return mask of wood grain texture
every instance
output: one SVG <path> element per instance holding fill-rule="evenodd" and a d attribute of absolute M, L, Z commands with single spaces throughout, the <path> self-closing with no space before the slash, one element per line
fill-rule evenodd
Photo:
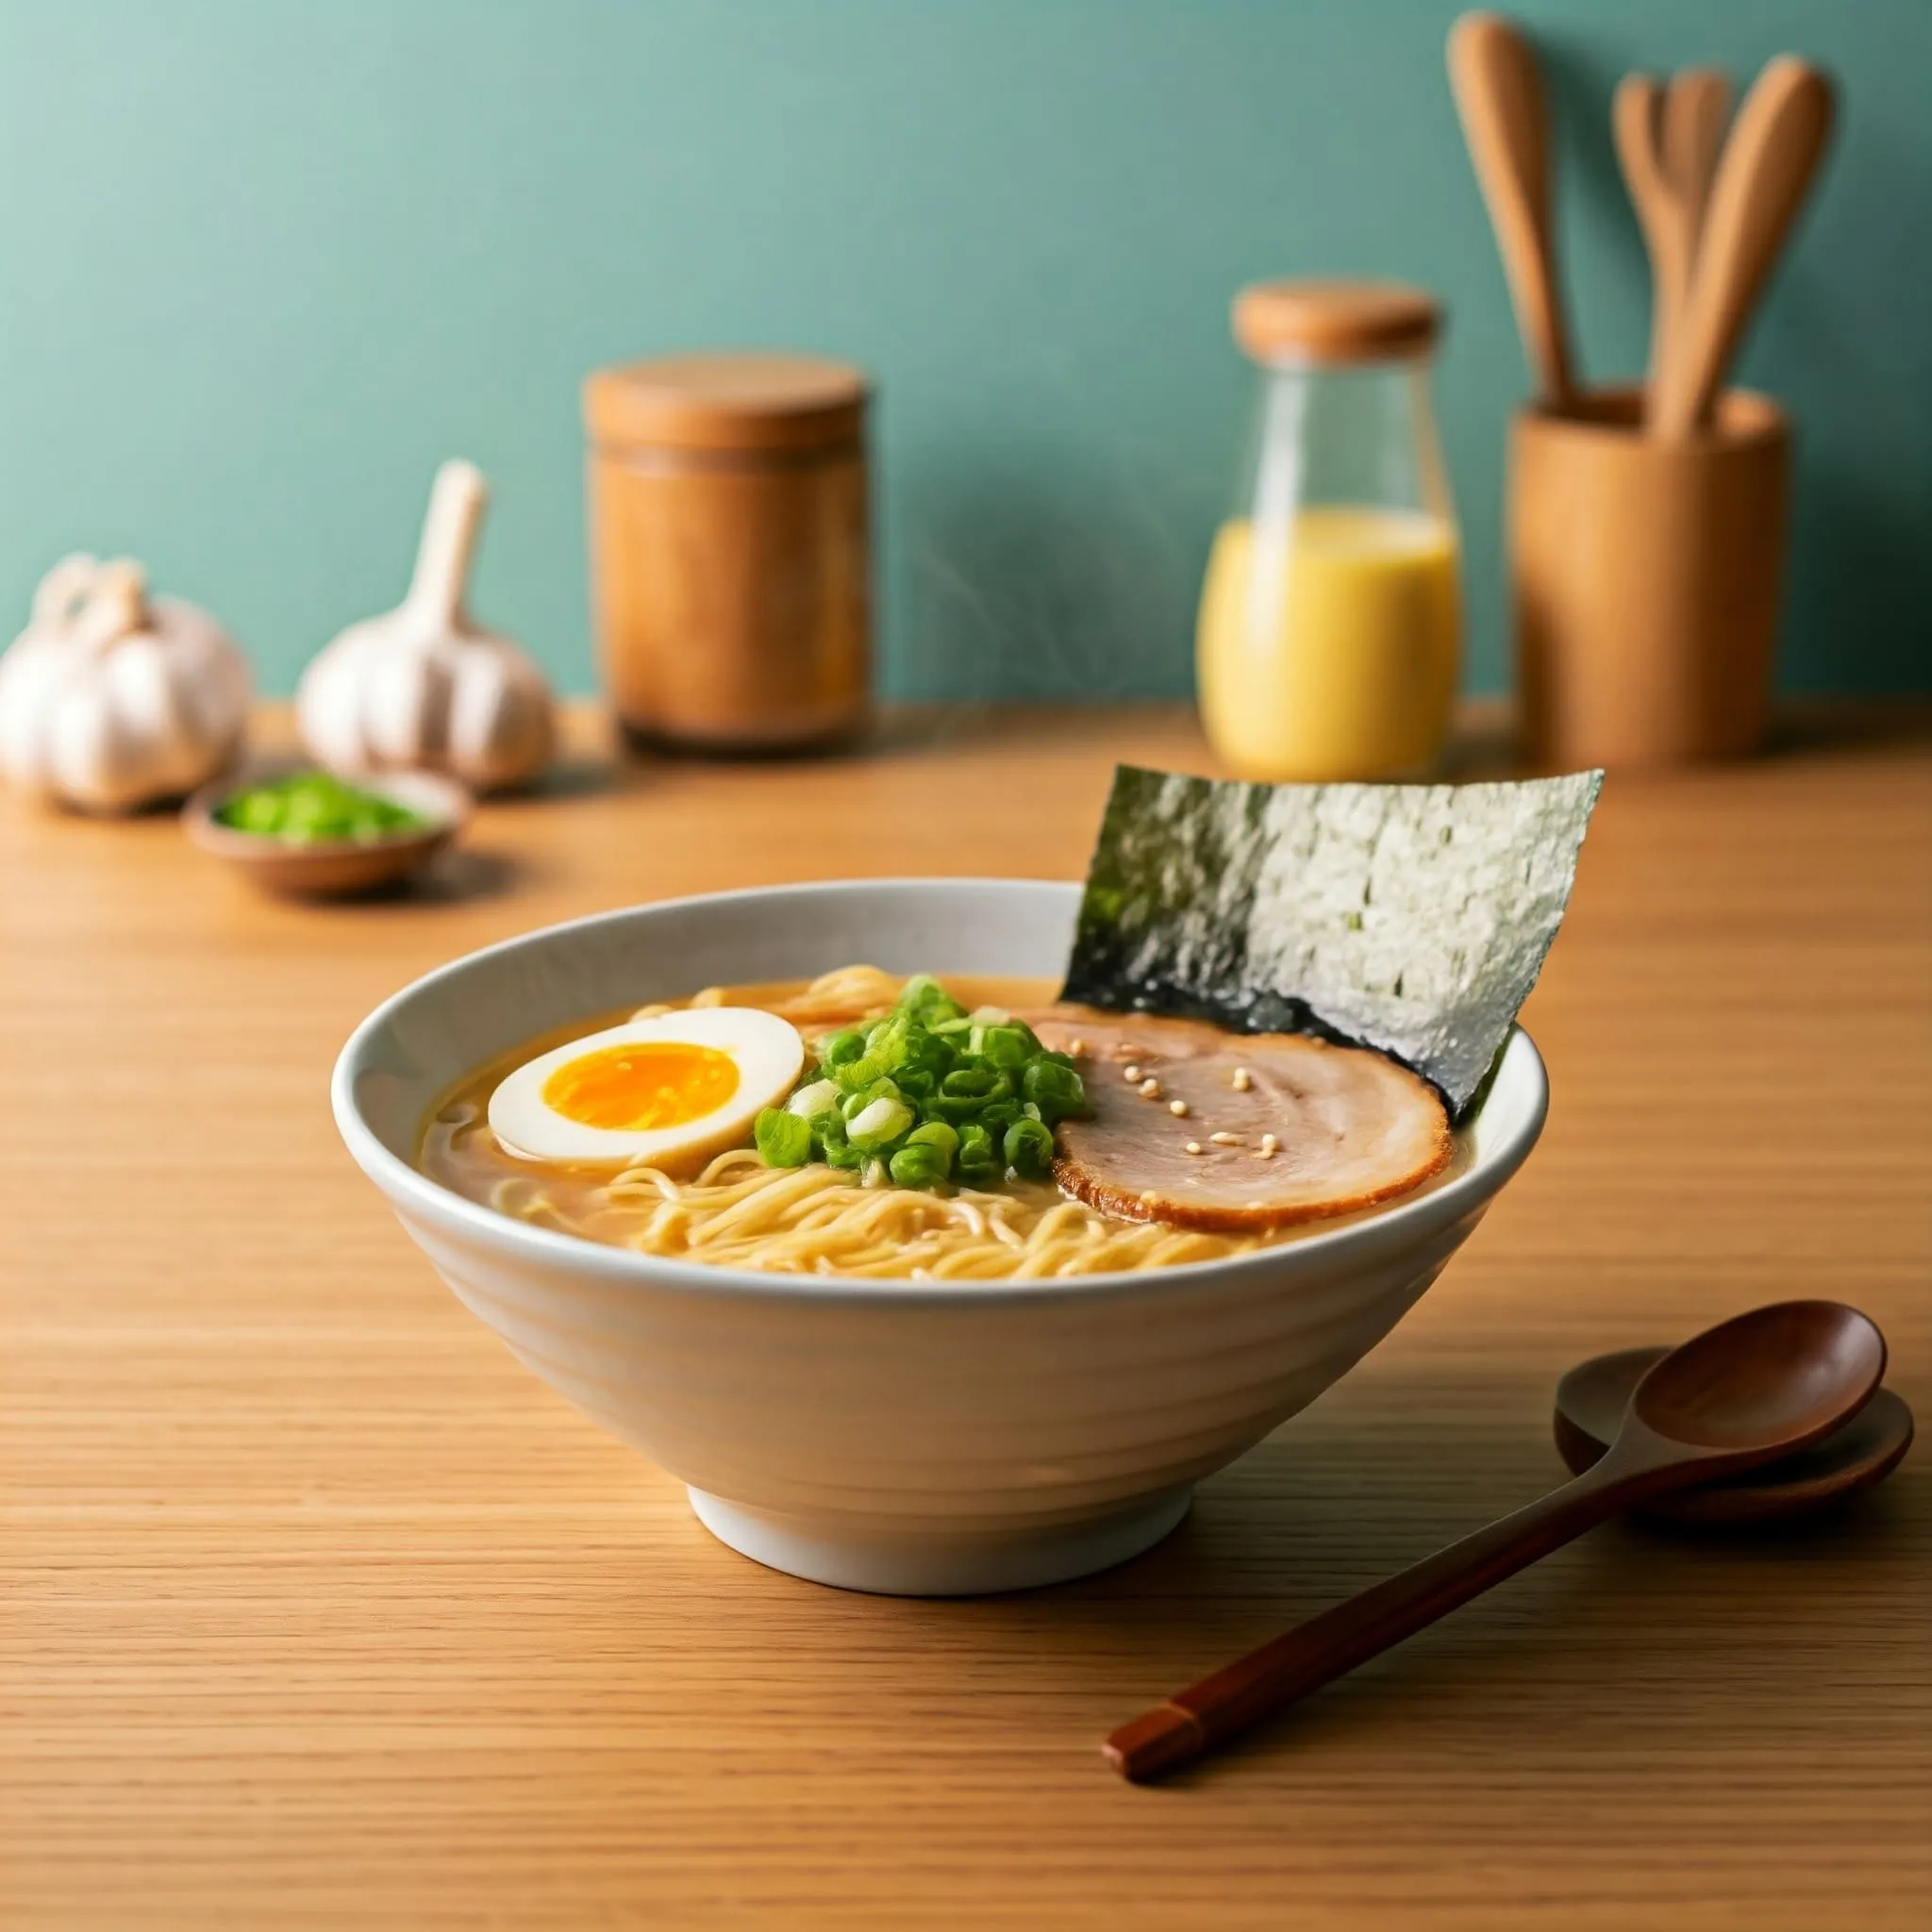
<path fill-rule="evenodd" d="M 410 976 L 470 947 L 554 919 L 685 890 L 851 874 L 1081 871 L 1114 758 L 1206 769 L 1191 719 L 1151 711 L 953 719 L 857 760 L 735 768 L 654 763 L 611 783 L 587 756 L 545 797 L 486 807 L 439 895 L 328 909 L 262 901 L 160 819 L 100 825 L 0 801 L 0 1920 L 14 1927 L 940 1925 L 1570 1928 L 1920 1926 L 1932 1907 L 1932 1690 L 1926 1678 L 1932 1479 L 1922 1455 L 1834 1524 L 1720 1541 L 1616 1524 L 1571 1547 L 1171 1787 L 1128 1789 L 1101 1764 L 1094 1740 L 1169 1689 L 1542 1491 L 1557 1475 L 1548 1407 L 1560 1371 L 1594 1351 L 1674 1339 L 1756 1301 L 1815 1292 L 1851 1300 L 1887 1328 L 1899 1391 L 1930 1414 L 1932 762 L 1924 739 L 1796 748 L 1755 765 L 1608 784 L 1567 925 L 1528 1014 L 1555 1085 L 1546 1141 L 1450 1271 L 1390 1341 L 1309 1411 L 1202 1491 L 1192 1516 L 1162 1548 L 1108 1576 L 1017 1598 L 935 1604 L 842 1595 L 761 1570 L 708 1540 L 673 1482 L 575 1417 L 456 1306 L 339 1147 L 325 1101 L 329 1062 L 357 1018 Z"/>

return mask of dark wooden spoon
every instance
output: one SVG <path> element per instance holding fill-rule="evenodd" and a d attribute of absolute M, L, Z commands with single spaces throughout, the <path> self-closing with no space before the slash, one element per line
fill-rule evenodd
<path fill-rule="evenodd" d="M 1552 1493 L 1287 1633 L 1116 1730 L 1102 1745 L 1108 1763 L 1131 1780 L 1154 1779 L 1216 1748 L 1264 1718 L 1384 1651 L 1604 1521 L 1672 1491 L 1744 1471 L 1819 1442 L 1853 1417 L 1880 1387 L 1887 1357 L 1877 1326 L 1856 1309 L 1827 1301 L 1795 1301 L 1765 1307 L 1704 1331 L 1659 1359 L 1639 1381 L 1611 1447 L 1592 1467 Z"/>
<path fill-rule="evenodd" d="M 1903 1459 L 1914 1438 L 1914 1420 L 1908 1405 L 1890 1389 L 1880 1388 L 1853 1419 L 1809 1448 L 1738 1474 L 1657 1497 L 1640 1507 L 1642 1514 L 1695 1524 L 1757 1524 L 1801 1518 L 1830 1508 L 1883 1479 Z M 1560 1381 L 1556 1397 L 1554 1430 L 1558 1452 L 1573 1473 L 1580 1474 L 1599 1460 L 1615 1436 L 1633 1391 L 1645 1373 L 1670 1351 L 1650 1346 L 1598 1356 L 1573 1368 Z"/>

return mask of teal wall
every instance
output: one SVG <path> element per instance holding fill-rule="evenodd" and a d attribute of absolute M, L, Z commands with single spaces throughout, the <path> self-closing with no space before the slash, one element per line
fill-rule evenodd
<path fill-rule="evenodd" d="M 677 346 L 777 343 L 849 355 L 878 375 L 885 679 L 901 695 L 1168 693 L 1189 689 L 1191 608 L 1208 537 L 1230 484 L 1247 391 L 1224 322 L 1231 291 L 1264 274 L 1358 271 L 1407 277 L 1441 291 L 1452 310 L 1439 399 L 1471 559 L 1472 686 L 1505 678 L 1498 539 L 1503 413 L 1524 386 L 1500 273 L 1442 77 L 1442 0 L 0 0 L 0 616 L 11 622 L 42 567 L 71 547 L 130 552 L 229 621 L 275 688 L 340 625 L 398 597 L 431 470 L 448 453 L 477 459 L 497 486 L 475 602 L 486 620 L 528 641 L 569 686 L 589 687 L 577 380 L 596 363 Z M 1607 375 L 1641 361 L 1649 305 L 1641 252 L 1609 155 L 1607 98 L 1622 70 L 1718 58 L 1741 77 L 1784 47 L 1823 58 L 1846 85 L 1844 133 L 1743 361 L 1744 375 L 1790 400 L 1802 426 L 1798 537 L 1783 663 L 1791 689 L 1923 688 L 1932 573 L 1932 12 L 1927 0 L 1541 0 L 1524 8 L 1546 55 L 1561 125 L 1563 247 L 1588 370 Z"/>

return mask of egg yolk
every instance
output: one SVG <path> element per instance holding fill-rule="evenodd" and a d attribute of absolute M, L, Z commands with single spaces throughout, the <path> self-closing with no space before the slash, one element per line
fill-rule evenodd
<path fill-rule="evenodd" d="M 614 1044 L 569 1061 L 551 1074 L 541 1091 L 543 1105 L 575 1123 L 600 1129 L 638 1131 L 673 1127 L 705 1116 L 730 1101 L 740 1083 L 739 1069 L 730 1056 L 712 1047 L 674 1041 Z"/>

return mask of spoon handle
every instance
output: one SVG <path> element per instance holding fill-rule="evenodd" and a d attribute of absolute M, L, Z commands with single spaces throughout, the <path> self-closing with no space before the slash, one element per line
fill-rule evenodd
<path fill-rule="evenodd" d="M 1628 1507 L 1636 1493 L 1669 1486 L 1682 1456 L 1660 1462 L 1613 1451 L 1580 1477 L 1278 1637 L 1124 1725 L 1106 1740 L 1102 1754 L 1129 1780 L 1149 1780 L 1185 1764 L 1406 1639 Z"/>

